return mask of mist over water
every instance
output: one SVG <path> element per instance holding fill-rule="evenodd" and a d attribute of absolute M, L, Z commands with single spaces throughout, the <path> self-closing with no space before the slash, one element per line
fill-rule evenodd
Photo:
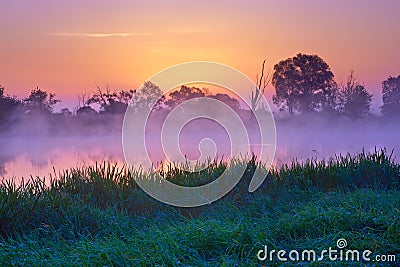
<path fill-rule="evenodd" d="M 73 167 L 77 167 L 83 164 L 91 164 L 95 162 L 109 161 L 112 162 L 122 162 L 123 158 L 122 149 L 120 143 L 120 135 L 113 134 L 109 136 L 94 136 L 90 137 L 84 136 L 37 136 L 28 138 L 23 136 L 10 137 L 2 135 L 0 145 L 2 148 L 0 154 L 0 176 L 7 178 L 14 177 L 18 179 L 22 177 L 28 178 L 32 175 L 41 177 L 46 176 L 50 173 L 54 174 L 54 168 L 56 172 Z"/>
<path fill-rule="evenodd" d="M 351 120 L 345 117 L 333 118 L 311 115 L 295 118 L 288 120 L 277 120 L 277 145 L 276 162 L 286 162 L 295 159 L 302 161 L 310 158 L 323 159 L 327 159 L 339 154 L 343 155 L 348 153 L 352 154 L 360 152 L 364 149 L 366 151 L 373 151 L 376 149 L 386 148 L 387 152 L 392 152 L 398 161 L 400 154 L 400 121 L 386 119 L 378 117 L 373 117 L 357 120 Z"/>
<path fill-rule="evenodd" d="M 122 147 L 122 117 L 109 118 L 104 126 L 98 125 L 92 127 L 85 124 L 78 126 L 74 124 L 68 125 L 57 125 L 57 122 L 47 122 L 42 119 L 30 120 L 29 124 L 18 125 L 0 133 L 0 176 L 5 179 L 35 176 L 44 177 L 52 173 L 79 166 L 92 164 L 96 162 L 110 161 L 122 166 L 125 162 Z M 302 161 L 312 158 L 325 159 L 339 154 L 356 153 L 362 150 L 371 151 L 375 149 L 386 148 L 388 152 L 392 151 L 398 162 L 400 154 L 400 125 L 399 121 L 373 117 L 360 120 L 352 120 L 342 117 L 333 117 L 318 115 L 303 115 L 290 118 L 276 118 L 277 146 L 275 160 L 276 166 L 296 159 Z M 200 122 L 192 121 L 184 127 L 178 139 L 182 153 L 189 159 L 194 160 L 200 157 L 199 143 L 206 138 L 214 142 L 218 159 L 225 158 L 231 149 L 229 135 L 221 126 L 214 122 Z M 160 147 L 160 136 L 150 129 L 150 133 L 147 138 L 149 152 L 155 161 L 162 161 L 164 156 Z"/>

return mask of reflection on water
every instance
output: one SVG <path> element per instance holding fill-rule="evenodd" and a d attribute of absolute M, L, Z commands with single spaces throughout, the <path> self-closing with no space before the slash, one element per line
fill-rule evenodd
<path fill-rule="evenodd" d="M 27 178 L 31 176 L 47 177 L 51 174 L 74 167 L 91 164 L 95 162 L 110 161 L 122 165 L 124 161 L 121 134 L 113 134 L 109 136 L 104 135 L 95 137 L 82 136 L 54 137 L 26 137 L 0 136 L 0 177 L 7 179 L 14 177 L 18 180 L 22 177 Z M 333 127 L 327 123 L 320 124 L 312 126 L 308 125 L 298 125 L 279 123 L 277 127 L 277 147 L 275 159 L 275 164 L 279 165 L 295 159 L 302 161 L 311 158 L 323 159 L 337 154 L 356 153 L 364 149 L 370 152 L 376 148 L 386 147 L 389 153 L 394 149 L 394 155 L 398 162 L 400 149 L 398 138 L 400 132 L 398 124 L 390 124 L 384 125 L 380 123 L 352 125 L 341 125 Z M 189 132 L 187 137 L 183 136 L 180 140 L 184 143 L 181 148 L 191 160 L 199 157 L 198 143 L 203 138 L 209 137 L 216 140 L 215 132 L 209 131 L 203 135 L 200 130 L 195 130 L 196 134 Z M 217 142 L 218 151 L 223 151 L 222 154 L 229 150 L 229 142 L 225 139 L 229 136 L 221 136 L 221 141 Z M 161 141 L 156 138 L 149 143 L 157 144 Z M 164 158 L 160 155 L 155 157 L 159 162 Z M 144 156 L 138 155 L 138 160 L 143 159 Z M 221 153 L 217 154 L 218 158 L 222 157 Z M 148 152 L 157 152 L 157 149 Z"/>
<path fill-rule="evenodd" d="M 98 147 L 91 150 L 84 151 L 80 151 L 79 148 L 73 147 L 69 148 L 57 148 L 47 152 L 43 155 L 34 155 L 26 153 L 20 155 L 13 158 L 3 161 L 0 170 L 0 176 L 7 178 L 14 177 L 18 179 L 22 177 L 26 178 L 31 176 L 36 177 L 47 177 L 51 174 L 57 173 L 60 171 L 68 169 L 72 167 L 78 167 L 84 165 L 89 165 L 95 162 L 101 162 L 105 161 L 110 162 L 114 162 L 118 164 L 122 164 L 123 160 L 122 156 L 107 154 L 111 151 L 105 151 Z"/>
<path fill-rule="evenodd" d="M 123 154 L 121 145 L 120 136 L 112 136 L 108 137 L 102 136 L 94 138 L 74 137 L 59 137 L 35 138 L 29 139 L 17 137 L 13 138 L 9 137 L 0 139 L 0 144 L 2 148 L 0 152 L 0 176 L 6 179 L 15 178 L 18 180 L 22 178 L 37 177 L 49 177 L 50 174 L 58 173 L 69 168 L 92 164 L 96 162 L 108 161 L 123 164 Z"/>

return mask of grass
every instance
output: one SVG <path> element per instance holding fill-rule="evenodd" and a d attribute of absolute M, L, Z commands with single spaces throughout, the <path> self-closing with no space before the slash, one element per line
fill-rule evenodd
<path fill-rule="evenodd" d="M 293 162 L 271 171 L 262 186 L 254 193 L 248 193 L 247 188 L 256 164 L 261 164 L 254 159 L 235 159 L 233 163 L 213 162 L 211 167 L 193 174 L 170 167 L 162 175 L 174 183 L 192 186 L 209 182 L 225 169 L 242 164 L 248 168 L 237 186 L 222 199 L 210 205 L 197 208 L 177 208 L 160 203 L 147 196 L 137 185 L 133 178 L 142 179 L 154 178 L 154 172 L 137 169 L 119 168 L 107 163 L 97 164 L 93 166 L 71 169 L 53 177 L 49 182 L 34 177 L 18 185 L 12 181 L 3 181 L 0 187 L 0 266 L 11 266 L 263 266 L 280 266 L 281 262 L 261 262 L 257 260 L 257 253 L 265 245 L 272 249 L 314 249 L 318 251 L 336 246 L 336 240 L 343 237 L 347 240 L 349 249 L 370 250 L 375 254 L 397 254 L 397 265 L 400 259 L 400 167 L 386 150 L 378 150 L 372 153 L 362 152 L 356 155 L 337 156 L 327 161 L 309 160 L 303 163 Z M 344 266 L 352 263 L 326 261 L 324 266 Z M 297 264 L 312 265 L 308 262 L 289 262 L 284 266 Z"/>

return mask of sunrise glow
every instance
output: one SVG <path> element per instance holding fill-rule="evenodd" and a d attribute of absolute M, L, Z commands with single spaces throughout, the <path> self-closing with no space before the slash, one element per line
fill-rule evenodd
<path fill-rule="evenodd" d="M 337 80 L 344 79 L 350 69 L 355 70 L 360 81 L 364 82 L 370 91 L 379 95 L 382 81 L 390 75 L 395 75 L 400 68 L 400 36 L 396 34 L 400 19 L 397 13 L 400 7 L 399 1 L 278 1 L 203 1 L 197 3 L 172 0 L 146 1 L 120 1 L 114 4 L 107 1 L 77 1 L 57 2 L 47 0 L 38 2 L 24 1 L 9 1 L 1 4 L 0 13 L 2 20 L 0 49 L 1 59 L 0 71 L 2 84 L 10 94 L 26 95 L 37 86 L 56 93 L 67 105 L 75 102 L 77 94 L 86 91 L 91 92 L 98 84 L 117 89 L 135 88 L 156 72 L 175 64 L 196 60 L 215 61 L 235 67 L 254 80 L 263 59 L 267 60 L 268 67 L 272 69 L 274 64 L 299 52 L 320 55 L 331 67 Z M 266 96 L 273 95 L 271 86 Z"/>

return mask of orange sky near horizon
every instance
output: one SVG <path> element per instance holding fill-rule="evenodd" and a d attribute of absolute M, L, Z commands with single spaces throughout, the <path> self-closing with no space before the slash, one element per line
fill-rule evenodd
<path fill-rule="evenodd" d="M 254 80 L 263 60 L 267 60 L 268 67 L 272 70 L 275 63 L 299 53 L 317 54 L 329 64 L 338 82 L 344 79 L 352 68 L 359 79 L 375 95 L 375 102 L 379 103 L 381 82 L 389 76 L 400 75 L 400 35 L 396 33 L 400 24 L 400 1 L 392 0 L 374 1 L 370 0 L 344 1 L 226 1 L 187 1 L 169 0 L 147 1 L 64 1 L 41 0 L 37 1 L 3 1 L 0 5 L 0 84 L 6 87 L 6 93 L 24 97 L 36 86 L 57 94 L 63 101 L 60 105 L 69 106 L 76 104 L 77 95 L 83 91 L 91 92 L 96 88 L 96 84 L 114 89 L 125 89 L 136 88 L 152 75 L 172 65 L 195 60 L 220 62 L 236 68 Z M 270 87 L 266 96 L 271 97 L 274 90 Z"/>

